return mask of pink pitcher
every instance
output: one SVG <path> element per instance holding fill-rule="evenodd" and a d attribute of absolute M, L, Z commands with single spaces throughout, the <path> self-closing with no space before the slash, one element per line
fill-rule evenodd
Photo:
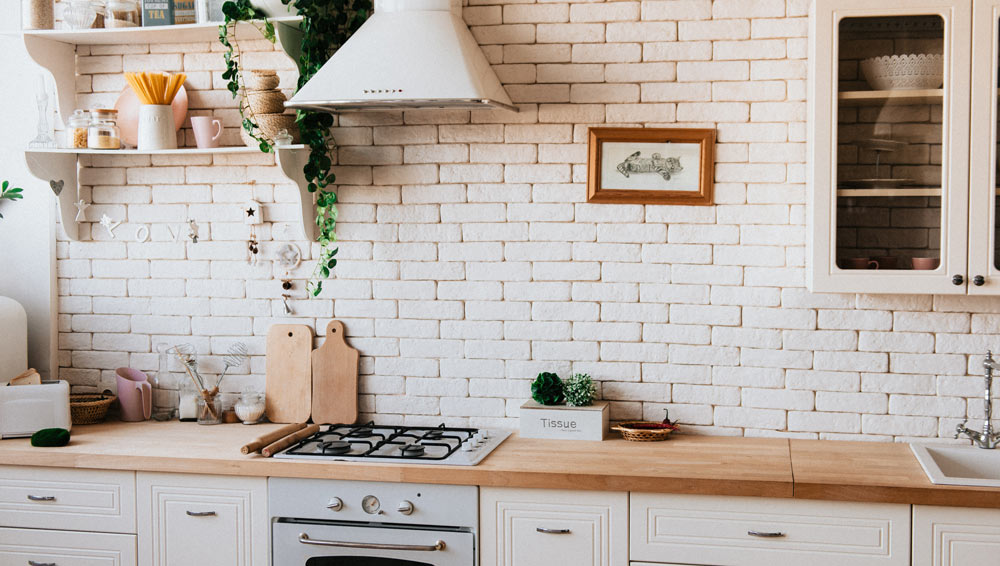
<path fill-rule="evenodd" d="M 118 397 L 121 409 L 121 421 L 134 422 L 150 419 L 152 395 L 151 386 L 145 373 L 135 369 L 123 367 L 116 369 Z"/>

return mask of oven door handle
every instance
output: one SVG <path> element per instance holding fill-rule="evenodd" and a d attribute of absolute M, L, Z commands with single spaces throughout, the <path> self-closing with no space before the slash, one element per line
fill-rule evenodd
<path fill-rule="evenodd" d="M 298 539 L 301 544 L 320 546 L 365 549 L 409 551 L 440 551 L 445 549 L 446 545 L 444 541 L 439 540 L 433 545 L 407 545 L 391 544 L 363 543 L 340 541 L 312 540 L 306 533 L 300 533 Z"/>

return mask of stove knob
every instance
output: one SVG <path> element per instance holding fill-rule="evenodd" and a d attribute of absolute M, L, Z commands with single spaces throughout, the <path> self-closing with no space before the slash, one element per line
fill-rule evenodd
<path fill-rule="evenodd" d="M 479 434 L 480 438 L 484 440 L 484 441 L 489 439 L 490 438 L 489 433 L 487 430 L 483 429 L 484 430 L 480 430 L 478 434 Z"/>
<path fill-rule="evenodd" d="M 414 505 L 409 501 L 405 500 L 400 502 L 397 508 L 398 512 L 404 515 L 409 515 L 413 513 L 414 509 Z"/>
<path fill-rule="evenodd" d="M 473 451 L 476 447 L 472 441 L 471 439 L 462 444 L 461 446 L 461 450 L 464 451 Z"/>
<path fill-rule="evenodd" d="M 343 503 L 341 499 L 337 497 L 331 498 L 326 507 L 330 510 L 335 511 L 341 511 L 343 507 Z"/>

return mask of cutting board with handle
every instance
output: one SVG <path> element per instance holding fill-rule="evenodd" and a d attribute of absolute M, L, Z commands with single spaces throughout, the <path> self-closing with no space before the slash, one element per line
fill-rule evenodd
<path fill-rule="evenodd" d="M 327 325 L 326 342 L 312 353 L 312 415 L 314 423 L 325 424 L 354 424 L 358 418 L 358 386 L 359 352 L 345 343 L 344 324 L 336 319 Z"/>
<path fill-rule="evenodd" d="M 311 327 L 304 325 L 272 325 L 268 332 L 266 346 L 266 379 L 265 412 L 269 420 L 276 423 L 305 423 L 310 418 L 312 391 L 311 384 L 312 378 L 311 357 L 313 341 L 313 332 Z"/>

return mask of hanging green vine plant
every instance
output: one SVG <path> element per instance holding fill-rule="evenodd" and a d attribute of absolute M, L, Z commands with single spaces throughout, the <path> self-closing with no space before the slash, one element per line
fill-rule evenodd
<path fill-rule="evenodd" d="M 316 195 L 316 223 L 320 250 L 315 269 L 307 285 L 310 295 L 317 296 L 321 293 L 323 280 L 329 277 L 337 262 L 336 256 L 339 250 L 336 246 L 337 196 L 331 189 L 336 179 L 332 170 L 334 141 L 330 132 L 334 122 L 332 114 L 299 110 L 296 120 L 303 142 L 310 150 L 309 158 L 303 169 L 309 192 Z M 286 5 L 292 4 L 303 18 L 299 28 L 302 32 L 301 53 L 297 62 L 300 76 L 297 87 L 301 88 L 365 21 L 371 12 L 372 0 L 281 0 Z M 262 24 L 255 23 L 265 39 L 275 42 L 274 27 L 259 10 L 253 7 L 251 0 L 228 0 L 223 7 L 225 22 L 220 28 L 220 40 L 227 49 L 225 56 L 226 70 L 223 75 L 228 88 L 235 98 L 245 91 L 240 71 L 240 52 L 234 35 L 237 21 L 252 21 L 261 20 Z M 241 107 L 242 126 L 260 145 L 261 152 L 274 151 L 270 141 L 256 136 L 257 124 L 252 112 L 247 116 Z"/>

